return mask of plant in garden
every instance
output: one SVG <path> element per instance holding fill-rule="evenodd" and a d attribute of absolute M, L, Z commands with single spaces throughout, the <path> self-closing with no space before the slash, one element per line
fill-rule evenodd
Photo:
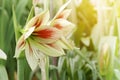
<path fill-rule="evenodd" d="M 42 76 L 43 77 L 42 80 L 47 80 L 48 78 L 48 73 L 46 71 L 46 66 L 47 68 L 49 63 L 48 56 L 50 56 L 55 57 L 65 55 L 63 48 L 64 49 L 72 49 L 72 47 L 69 43 L 67 39 L 68 39 L 71 34 L 72 31 L 73 33 L 74 26 L 75 25 L 68 21 L 67 22 L 67 18 L 69 15 L 71 10 L 69 9 L 65 9 L 64 11 L 64 8 L 68 5 L 70 1 L 69 1 L 61 7 L 58 12 L 53 19 L 49 21 L 49 16 L 50 18 L 49 11 L 44 11 L 36 15 L 31 20 L 27 22 L 22 32 L 22 36 L 19 39 L 16 46 L 16 50 L 15 57 L 18 58 L 19 58 L 22 53 L 21 53 L 25 48 L 25 55 L 29 65 L 33 71 L 39 66 L 41 68 Z"/>
<path fill-rule="evenodd" d="M 120 0 L 0 0 L 0 80 L 42 80 L 98 80 L 120 80 L 120 34 Z"/>

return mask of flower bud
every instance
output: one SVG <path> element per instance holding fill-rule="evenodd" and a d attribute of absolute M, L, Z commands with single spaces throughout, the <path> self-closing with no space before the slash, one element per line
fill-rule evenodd
<path fill-rule="evenodd" d="M 110 60 L 111 54 L 109 45 L 105 43 L 105 45 L 104 43 L 102 47 L 101 45 L 101 48 L 99 52 L 99 54 L 98 58 L 99 56 L 98 60 L 99 58 L 98 62 L 99 68 L 101 75 L 103 75 L 107 74 L 108 71 L 110 67 L 110 63 L 111 61 Z"/>

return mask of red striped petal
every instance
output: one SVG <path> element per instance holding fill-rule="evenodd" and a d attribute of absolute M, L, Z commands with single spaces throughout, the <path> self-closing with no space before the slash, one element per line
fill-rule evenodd
<path fill-rule="evenodd" d="M 19 40 L 17 44 L 17 47 L 18 49 L 24 46 L 25 44 L 23 35 Z"/>
<path fill-rule="evenodd" d="M 38 36 L 42 38 L 50 38 L 52 35 L 53 34 L 55 33 L 53 31 L 48 29 L 43 29 L 45 30 L 41 30 L 34 33 L 37 33 Z"/>
<path fill-rule="evenodd" d="M 32 34 L 35 35 L 41 38 L 46 38 L 44 39 L 53 38 L 58 38 L 59 36 L 60 34 L 61 36 L 60 32 L 61 31 L 55 28 L 51 27 L 52 28 L 47 28 L 37 31 L 36 31 Z"/>
<path fill-rule="evenodd" d="M 40 26 L 42 22 L 42 19 L 39 19 L 39 17 L 33 26 L 37 27 L 36 28 Z"/>
<path fill-rule="evenodd" d="M 49 18 L 49 11 L 45 11 L 37 15 L 30 20 L 25 27 L 25 30 L 27 30 L 31 27 L 35 26 L 37 28 L 41 27 L 41 26 L 46 24 L 48 22 Z"/>
<path fill-rule="evenodd" d="M 56 27 L 58 29 L 62 29 L 64 27 L 62 26 L 61 25 L 57 23 L 57 24 L 54 25 L 54 27 Z"/>
<path fill-rule="evenodd" d="M 63 18 L 65 16 L 63 14 L 59 14 L 56 18 L 56 19 Z"/>
<path fill-rule="evenodd" d="M 30 43 L 28 43 L 29 53 L 31 56 L 33 53 L 33 51 L 31 46 Z"/>
<path fill-rule="evenodd" d="M 75 26 L 75 25 L 65 19 L 58 19 L 54 20 L 54 21 L 52 25 L 56 28 L 62 31 L 65 37 L 66 36 L 70 34 L 73 33 Z"/>
<path fill-rule="evenodd" d="M 70 15 L 71 9 L 65 9 L 67 10 L 63 10 L 60 14 L 59 12 L 59 15 L 57 15 L 56 19 L 58 19 L 62 18 L 67 19 L 68 16 Z"/>
<path fill-rule="evenodd" d="M 25 46 L 24 36 L 21 36 L 17 43 L 15 53 L 15 57 L 19 57 L 21 52 L 22 52 Z"/>

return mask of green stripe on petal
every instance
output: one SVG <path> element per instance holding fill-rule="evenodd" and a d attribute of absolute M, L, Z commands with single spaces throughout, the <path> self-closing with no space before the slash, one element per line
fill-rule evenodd
<path fill-rule="evenodd" d="M 63 47 L 57 43 L 59 42 L 57 41 L 51 44 L 48 44 L 48 46 L 55 48 L 55 49 L 60 51 L 64 53 Z"/>
<path fill-rule="evenodd" d="M 69 43 L 69 42 L 66 38 L 62 37 L 60 41 L 62 41 L 60 42 L 64 44 L 65 47 L 66 45 L 66 48 L 71 50 L 75 47 L 72 45 L 74 43 Z"/>
<path fill-rule="evenodd" d="M 57 43 L 56 44 L 60 46 L 61 48 L 66 49 L 70 49 L 63 41 L 59 40 L 55 42 Z"/>
<path fill-rule="evenodd" d="M 49 56 L 56 57 L 60 56 L 65 55 L 65 53 L 56 49 L 45 44 L 41 44 L 34 41 L 35 40 L 29 40 L 32 42 L 32 46 L 35 47 L 36 47 L 43 53 Z"/>

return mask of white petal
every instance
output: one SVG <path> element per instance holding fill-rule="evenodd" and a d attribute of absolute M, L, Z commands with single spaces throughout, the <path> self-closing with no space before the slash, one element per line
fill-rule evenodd
<path fill-rule="evenodd" d="M 34 54 L 35 56 L 38 61 L 38 63 L 41 69 L 42 68 L 43 69 L 44 64 L 45 66 L 46 59 L 46 55 L 41 52 L 37 47 L 34 47 Z"/>
<path fill-rule="evenodd" d="M 66 9 L 59 15 L 63 15 L 63 18 L 66 19 L 67 19 L 70 14 L 72 10 L 73 9 Z"/>
<path fill-rule="evenodd" d="M 6 60 L 7 58 L 6 54 L 0 49 L 0 59 L 2 59 Z"/>
<path fill-rule="evenodd" d="M 39 66 L 41 69 L 42 70 L 46 69 L 45 68 L 46 63 L 48 58 L 47 55 L 43 54 L 39 49 L 38 47 L 32 45 L 32 47 L 34 58 L 38 61 L 36 61 Z"/>
<path fill-rule="evenodd" d="M 24 40 L 28 38 L 33 32 L 35 29 L 35 27 L 32 27 L 29 29 L 28 30 L 24 35 Z"/>
<path fill-rule="evenodd" d="M 53 23 L 52 25 L 57 28 L 56 24 L 57 25 L 60 25 L 57 27 L 61 26 L 61 31 L 62 29 L 63 33 L 66 37 L 70 37 L 71 35 L 75 30 L 75 25 L 72 23 L 64 19 L 56 19 Z"/>
<path fill-rule="evenodd" d="M 47 24 L 48 26 L 48 22 L 50 18 L 50 14 L 49 11 L 45 11 L 47 12 L 43 15 L 43 17 L 42 21 L 41 26 L 36 28 L 35 31 L 37 31 L 46 27 L 48 27 Z M 45 25 L 46 25 L 46 26 L 45 27 Z"/>
<path fill-rule="evenodd" d="M 68 7 L 67 6 L 71 1 L 72 0 L 67 0 L 69 1 L 65 3 L 58 11 L 54 18 L 54 19 L 66 8 L 64 7 Z"/>
<path fill-rule="evenodd" d="M 60 40 L 57 41 L 51 44 L 48 45 L 51 47 L 52 47 L 61 52 L 64 53 L 63 46 L 58 43 Z"/>
<path fill-rule="evenodd" d="M 30 44 L 26 43 L 25 52 L 26 58 L 30 67 L 33 71 L 37 68 L 38 64 L 38 61 L 34 55 L 34 50 L 31 46 Z"/>
<path fill-rule="evenodd" d="M 39 20 L 41 22 L 39 26 L 37 26 L 39 30 L 39 27 L 43 26 L 45 23 L 46 25 L 50 17 L 49 12 L 50 11 L 45 11 L 43 12 L 42 12 L 34 17 L 27 23 L 25 27 L 25 31 L 29 29 L 31 27 L 35 26 L 36 27 L 35 23 Z M 36 30 L 37 30 L 37 29 L 36 28 Z"/>

